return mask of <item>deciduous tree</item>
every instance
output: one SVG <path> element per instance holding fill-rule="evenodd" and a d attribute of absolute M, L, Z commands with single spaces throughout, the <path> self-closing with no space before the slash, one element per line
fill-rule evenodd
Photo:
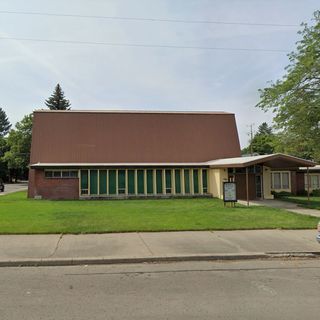
<path fill-rule="evenodd" d="M 302 38 L 297 44 L 296 50 L 288 55 L 289 59 L 289 64 L 286 68 L 286 73 L 283 78 L 273 83 L 268 87 L 260 90 L 260 102 L 256 105 L 264 111 L 272 110 L 275 114 L 274 121 L 276 126 L 280 131 L 279 140 L 282 150 L 297 156 L 311 158 L 320 161 L 320 54 L 320 11 L 315 11 L 312 25 L 302 24 L 303 29 L 299 32 Z"/>
<path fill-rule="evenodd" d="M 33 115 L 31 114 L 25 116 L 21 121 L 16 124 L 15 128 L 10 131 L 7 139 L 7 143 L 9 150 L 5 154 L 3 158 L 7 163 L 10 171 L 12 172 L 16 179 L 27 171 L 29 163 L 31 145 L 32 127 L 32 123 Z"/>

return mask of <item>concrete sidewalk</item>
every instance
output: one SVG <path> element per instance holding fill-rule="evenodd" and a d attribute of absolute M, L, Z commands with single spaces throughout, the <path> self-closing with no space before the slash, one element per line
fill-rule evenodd
<path fill-rule="evenodd" d="M 304 208 L 294 203 L 286 201 L 283 201 L 276 199 L 272 200 L 253 200 L 249 202 L 250 207 L 251 206 L 263 206 L 281 209 L 283 209 L 287 211 L 297 213 L 297 214 L 308 215 L 320 218 L 320 210 Z M 238 200 L 238 204 L 239 203 L 243 205 L 247 205 L 247 202 L 242 200 Z"/>
<path fill-rule="evenodd" d="M 306 254 L 313 253 L 320 254 L 320 245 L 315 241 L 316 230 L 256 230 L 252 231 L 213 231 L 142 233 L 97 234 L 81 235 L 0 235 L 0 266 L 35 265 L 61 265 L 84 264 L 115 263 L 167 261 L 229 259 L 260 258 L 269 257 L 275 254 L 283 255 L 295 253 Z"/>

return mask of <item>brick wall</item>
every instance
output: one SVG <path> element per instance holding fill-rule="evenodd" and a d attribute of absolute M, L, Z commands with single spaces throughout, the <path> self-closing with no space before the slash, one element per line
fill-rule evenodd
<path fill-rule="evenodd" d="M 36 196 L 42 196 L 43 199 L 79 199 L 79 178 L 64 178 L 66 179 L 58 178 L 45 178 L 44 174 L 44 170 L 38 170 L 30 169 L 29 174 L 29 180 L 28 197 L 33 198 Z"/>
<path fill-rule="evenodd" d="M 297 195 L 297 187 L 298 189 L 297 182 L 297 172 L 295 171 L 291 171 L 291 192 L 293 195 Z"/>
<path fill-rule="evenodd" d="M 301 193 L 305 192 L 305 187 L 304 176 L 304 172 L 297 172 L 296 175 L 296 186 L 297 186 L 296 188 L 297 194 L 301 194 Z"/>

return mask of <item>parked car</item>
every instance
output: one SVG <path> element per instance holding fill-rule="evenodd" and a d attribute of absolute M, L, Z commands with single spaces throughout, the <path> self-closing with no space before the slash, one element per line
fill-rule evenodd
<path fill-rule="evenodd" d="M 318 233 L 316 238 L 319 244 L 320 242 L 320 222 L 319 222 L 317 227 L 317 231 Z"/>
<path fill-rule="evenodd" d="M 0 192 L 4 192 L 4 184 L 2 180 L 0 178 Z"/>

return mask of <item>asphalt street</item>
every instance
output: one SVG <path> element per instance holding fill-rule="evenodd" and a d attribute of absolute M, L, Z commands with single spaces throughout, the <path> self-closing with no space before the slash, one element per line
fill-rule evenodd
<path fill-rule="evenodd" d="M 28 186 L 27 182 L 23 182 L 19 183 L 5 184 L 5 190 L 4 192 L 0 192 L 0 197 L 1 195 L 5 195 L 7 194 L 16 192 L 21 191 L 27 190 Z"/>
<path fill-rule="evenodd" d="M 152 264 L 85 266 L 59 267 L 50 267 L 0 268 L 0 320 L 69 319 L 236 319 L 291 319 L 318 319 L 320 307 L 320 260 L 315 260 L 264 261 L 212 262 L 192 262 Z"/>

